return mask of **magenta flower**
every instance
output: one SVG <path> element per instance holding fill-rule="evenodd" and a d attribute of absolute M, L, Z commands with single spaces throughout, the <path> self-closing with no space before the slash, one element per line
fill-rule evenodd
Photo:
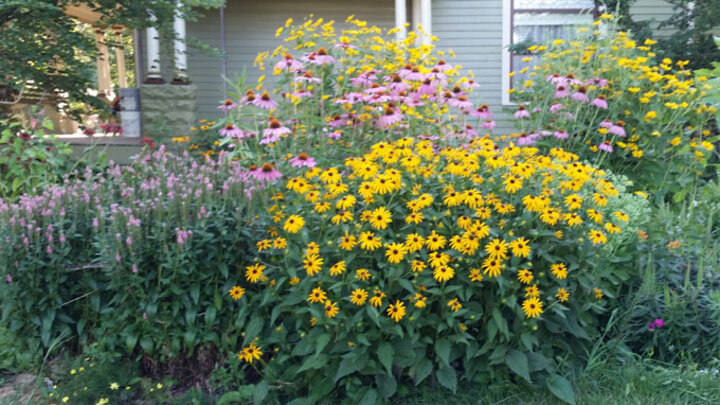
<path fill-rule="evenodd" d="M 555 102 L 554 101 L 550 107 L 549 106 L 549 110 L 551 113 L 555 113 L 564 107 L 563 104 Z"/>
<path fill-rule="evenodd" d="M 263 93 L 260 98 L 255 98 L 255 99 L 252 103 L 259 108 L 270 109 L 277 107 L 277 102 L 271 99 L 267 91 L 263 91 Z"/>
<path fill-rule="evenodd" d="M 522 105 L 519 105 L 517 111 L 514 113 L 514 117 L 518 119 L 530 117 L 530 112 L 526 109 L 524 105 L 520 104 Z"/>
<path fill-rule="evenodd" d="M 316 161 L 311 157 L 304 153 L 300 153 L 295 157 L 289 160 L 290 164 L 294 167 L 307 167 L 311 168 L 316 165 Z"/>
<path fill-rule="evenodd" d="M 237 103 L 236 105 L 232 100 L 228 98 L 219 106 L 218 105 L 218 109 L 225 111 L 231 110 L 237 107 Z"/>
<path fill-rule="evenodd" d="M 229 123 L 224 126 L 224 127 L 220 129 L 219 134 L 222 136 L 227 136 L 231 138 L 243 138 L 244 136 L 244 132 L 233 124 Z"/>
<path fill-rule="evenodd" d="M 591 104 L 597 108 L 606 109 L 608 108 L 608 104 L 604 95 L 599 95 L 598 97 L 593 100 Z"/>
<path fill-rule="evenodd" d="M 603 121 L 599 124 L 600 127 L 605 128 L 610 128 L 614 125 L 613 122 L 607 119 Z"/>
<path fill-rule="evenodd" d="M 652 321 L 648 324 L 648 328 L 651 332 L 652 331 L 656 328 L 661 328 L 665 326 L 664 320 L 661 318 L 656 318 L 656 319 Z"/>
<path fill-rule="evenodd" d="M 621 137 L 625 137 L 626 133 L 624 127 L 624 122 L 622 121 L 618 121 L 608 129 L 610 133 Z"/>
<path fill-rule="evenodd" d="M 282 174 L 277 170 L 276 170 L 274 165 L 269 163 L 264 163 L 262 167 L 251 172 L 253 178 L 260 182 L 268 182 L 272 183 L 282 177 Z"/>
<path fill-rule="evenodd" d="M 602 143 L 598 145 L 598 149 L 606 152 L 611 153 L 614 151 L 610 142 L 611 141 L 607 141 L 607 140 Z"/>
<path fill-rule="evenodd" d="M 395 124 L 400 121 L 403 117 L 403 115 L 393 107 L 390 106 L 385 109 L 384 113 L 377 121 L 378 127 L 382 129 L 386 128 Z"/>
<path fill-rule="evenodd" d="M 303 64 L 294 59 L 292 55 L 286 54 L 283 59 L 275 64 L 274 68 L 280 70 L 295 71 L 303 69 Z"/>
<path fill-rule="evenodd" d="M 553 136 L 558 139 L 566 139 L 570 136 L 569 135 L 566 131 L 562 130 L 558 130 L 553 133 Z"/>
<path fill-rule="evenodd" d="M 586 93 L 586 91 L 585 87 L 581 86 L 577 89 L 577 91 L 572 94 L 571 97 L 574 100 L 586 103 L 590 101 Z"/>
<path fill-rule="evenodd" d="M 471 116 L 480 118 L 484 118 L 486 119 L 491 117 L 492 115 L 487 104 L 483 104 L 476 109 L 470 112 Z"/>
<path fill-rule="evenodd" d="M 340 130 L 336 130 L 327 134 L 328 137 L 336 140 L 342 138 L 342 137 L 344 134 L 344 132 Z"/>
<path fill-rule="evenodd" d="M 566 86 L 561 85 L 557 87 L 556 90 L 554 97 L 557 98 L 563 98 L 568 96 L 570 94 L 569 93 L 565 87 Z"/>

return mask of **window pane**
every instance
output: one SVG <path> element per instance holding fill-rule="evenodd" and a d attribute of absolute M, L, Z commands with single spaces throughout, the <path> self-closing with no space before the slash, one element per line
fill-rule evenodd
<path fill-rule="evenodd" d="M 595 5 L 593 0 L 514 0 L 514 9 L 576 9 L 580 8 L 585 9 L 593 9 Z"/>
<path fill-rule="evenodd" d="M 572 39 L 579 25 L 588 24 L 592 22 L 592 17 L 589 13 L 579 14 L 556 14 L 544 13 L 540 14 L 526 13 L 515 13 L 513 21 L 514 22 L 512 43 L 516 44 L 524 42 L 538 43 L 550 41 L 557 39 Z"/>

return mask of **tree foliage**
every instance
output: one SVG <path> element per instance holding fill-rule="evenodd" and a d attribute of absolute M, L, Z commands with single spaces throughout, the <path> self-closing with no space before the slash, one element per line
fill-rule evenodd
<path fill-rule="evenodd" d="M 64 94 L 67 100 L 88 102 L 97 106 L 102 105 L 97 98 L 87 94 L 87 89 L 95 87 L 95 59 L 97 52 L 94 38 L 78 24 L 76 19 L 65 14 L 64 10 L 73 5 L 86 5 L 103 16 L 99 22 L 99 26 L 122 25 L 131 29 L 152 26 L 162 27 L 172 20 L 176 13 L 191 21 L 199 15 L 194 7 L 214 7 L 222 4 L 224 0 L 186 0 L 178 2 L 174 0 L 131 0 L 122 2 L 106 0 L 83 1 L 73 0 L 7 0 L 0 3 L 0 90 L 0 99 L 14 99 L 19 95 L 19 91 L 30 84 L 35 90 L 49 94 Z M 108 43 L 110 47 L 122 44 Z"/>

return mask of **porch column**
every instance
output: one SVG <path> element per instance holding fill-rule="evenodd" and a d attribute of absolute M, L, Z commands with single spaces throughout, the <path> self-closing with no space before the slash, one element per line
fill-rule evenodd
<path fill-rule="evenodd" d="M 407 19 L 406 0 L 395 0 L 395 26 L 399 29 L 396 33 L 396 38 L 399 42 L 405 39 L 407 35 L 405 24 L 407 23 Z"/>
<path fill-rule="evenodd" d="M 112 91 L 112 85 L 110 75 L 109 53 L 105 39 L 105 33 L 102 29 L 95 27 L 96 44 L 98 49 L 98 54 L 96 62 L 97 67 L 98 87 L 98 93 L 109 96 Z"/>
<path fill-rule="evenodd" d="M 175 80 L 183 82 L 188 82 L 187 69 L 187 64 L 186 45 L 185 41 L 186 37 L 186 24 L 184 19 L 180 16 L 178 11 L 174 19 L 174 25 L 175 39 L 174 44 Z"/>
<path fill-rule="evenodd" d="M 120 88 L 127 88 L 128 86 L 127 81 L 125 59 L 122 32 L 123 26 L 112 26 L 115 33 L 115 39 L 116 45 L 115 49 L 117 66 L 118 72 L 118 83 Z"/>
<path fill-rule="evenodd" d="M 152 84 L 159 84 L 164 83 L 161 73 L 160 66 L 160 57 L 159 34 L 156 28 L 152 27 L 148 27 L 146 31 L 147 67 L 145 83 Z"/>
<path fill-rule="evenodd" d="M 421 42 L 424 45 L 429 45 L 433 42 L 431 41 L 432 31 L 432 9 L 431 0 L 420 0 L 420 17 L 422 28 L 423 26 L 424 35 L 422 35 Z"/>

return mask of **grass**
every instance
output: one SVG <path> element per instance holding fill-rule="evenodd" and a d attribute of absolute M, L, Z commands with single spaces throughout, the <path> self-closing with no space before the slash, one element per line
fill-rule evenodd
<path fill-rule="evenodd" d="M 572 379 L 577 404 L 597 405 L 628 404 L 720 404 L 720 370 L 697 370 L 639 360 L 634 360 L 625 364 L 603 365 L 591 373 L 579 375 Z M 442 388 L 436 388 L 426 385 L 407 395 L 391 402 L 396 405 L 465 404 L 556 404 L 561 403 L 547 391 L 508 383 L 508 384 L 489 386 L 470 384 L 461 385 L 456 395 L 450 395 Z"/>

